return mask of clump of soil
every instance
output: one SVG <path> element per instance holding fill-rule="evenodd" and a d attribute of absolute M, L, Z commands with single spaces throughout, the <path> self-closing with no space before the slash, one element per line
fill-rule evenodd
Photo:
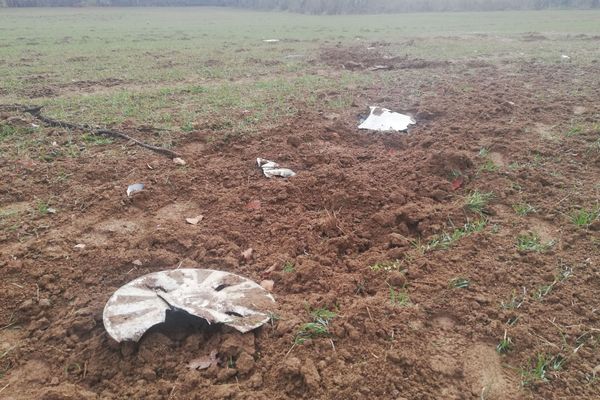
<path fill-rule="evenodd" d="M 415 58 L 409 58 L 406 56 L 392 56 L 381 51 L 381 47 L 365 47 L 361 46 L 347 47 L 327 47 L 322 49 L 319 60 L 328 65 L 349 70 L 381 70 L 404 69 L 415 69 L 441 67 L 450 64 L 445 61 L 434 61 Z"/>

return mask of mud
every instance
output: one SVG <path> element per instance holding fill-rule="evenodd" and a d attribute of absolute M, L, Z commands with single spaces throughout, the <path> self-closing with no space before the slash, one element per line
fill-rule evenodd
<path fill-rule="evenodd" d="M 408 135 L 358 132 L 355 118 L 381 91 L 372 87 L 356 95 L 355 105 L 329 119 L 307 108 L 257 136 L 215 142 L 209 129 L 190 132 L 176 147 L 188 164 L 182 168 L 155 154 L 117 143 L 92 150 L 87 157 L 2 162 L 0 260 L 0 366 L 2 397 L 9 399 L 207 399 L 375 399 L 450 398 L 479 399 L 596 398 L 599 390 L 591 374 L 600 362 L 598 296 L 600 289 L 599 230 L 574 227 L 569 216 L 575 206 L 591 208 L 597 202 L 600 153 L 593 146 L 600 133 L 589 124 L 600 116 L 600 94 L 592 67 L 525 64 L 456 77 L 453 81 L 422 86 L 423 93 L 437 93 L 408 103 L 401 88 L 387 90 L 386 108 L 414 110 L 418 122 Z M 108 337 L 102 325 L 102 308 L 115 289 L 143 274 L 178 267 L 198 267 L 230 271 L 255 280 L 272 279 L 278 308 L 269 323 L 248 335 L 175 315 L 134 344 L 117 344 Z M 495 193 L 486 209 L 487 226 L 442 250 L 422 250 L 435 236 L 483 217 L 464 208 L 465 197 L 474 190 Z M 317 307 L 337 312 L 329 327 L 330 335 L 294 344 L 295 335 Z M 547 370 L 547 382 L 533 381 L 521 386 L 539 354 L 566 357 L 563 367 Z M 290 180 L 265 179 L 254 163 L 257 156 L 274 159 L 299 173 Z M 518 235 L 533 230 L 556 243 L 545 252 L 519 252 L 515 246 Z M 575 121 L 585 127 L 579 135 L 552 140 L 538 132 L 541 125 L 561 134 Z M 573 271 L 542 298 L 534 297 L 539 288 L 552 283 L 566 265 Z M 370 66 L 371 58 L 341 57 L 341 51 L 323 58 L 338 66 L 349 60 Z M 190 370 L 189 362 L 216 352 L 216 361 L 206 370 Z M 523 201 L 536 206 L 534 216 L 517 216 L 512 206 Z M 411 302 L 403 306 L 391 302 L 390 289 L 407 291 Z M 127 185 L 144 181 L 147 190 L 130 199 L 124 194 Z M 37 213 L 39 199 L 51 199 L 57 214 Z M 505 355 L 495 348 L 506 332 L 514 343 Z M 525 288 L 526 300 L 518 307 L 502 307 Z M 374 270 L 368 266 L 396 260 L 397 271 Z M 456 289 L 449 284 L 456 276 L 470 280 L 468 289 Z M 495 170 L 485 170 L 481 147 L 488 149 Z M 186 224 L 185 217 L 205 215 L 197 226 Z M 586 106 L 586 114 L 572 113 L 575 105 Z M 254 249 L 251 260 L 240 256 L 248 248 Z M 582 89 L 574 98 L 573 85 Z"/>

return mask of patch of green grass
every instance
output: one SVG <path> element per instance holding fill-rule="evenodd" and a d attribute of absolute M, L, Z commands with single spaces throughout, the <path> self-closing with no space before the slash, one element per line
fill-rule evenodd
<path fill-rule="evenodd" d="M 497 352 L 501 354 L 504 354 L 508 352 L 511 348 L 513 343 L 511 338 L 507 336 L 507 331 L 505 331 L 503 339 L 501 339 L 499 343 L 496 347 Z"/>
<path fill-rule="evenodd" d="M 580 125 L 576 125 L 572 127 L 565 133 L 566 138 L 567 137 L 572 137 L 583 133 L 584 132 L 584 128 Z"/>
<path fill-rule="evenodd" d="M 539 300 L 540 301 L 547 295 L 552 292 L 553 289 L 556 283 L 556 281 L 554 281 L 554 282 L 550 284 L 544 285 L 537 289 L 533 296 L 535 300 Z"/>
<path fill-rule="evenodd" d="M 529 233 L 527 234 L 517 236 L 517 250 L 525 252 L 543 252 L 547 250 L 554 245 L 554 240 L 546 243 L 542 243 L 540 238 L 537 234 L 533 233 Z"/>
<path fill-rule="evenodd" d="M 407 306 L 411 305 L 411 303 L 409 295 L 405 288 L 396 289 L 390 285 L 389 288 L 389 292 L 390 300 L 393 305 L 400 306 Z"/>
<path fill-rule="evenodd" d="M 576 225 L 579 228 L 587 228 L 600 217 L 600 207 L 596 207 L 598 208 L 592 210 L 580 209 L 576 211 L 571 214 L 571 219 L 572 223 Z"/>
<path fill-rule="evenodd" d="M 519 215 L 521 216 L 525 216 L 531 213 L 535 213 L 536 209 L 530 204 L 526 203 L 517 203 L 519 204 L 514 204 L 512 207 L 515 212 Z"/>
<path fill-rule="evenodd" d="M 110 138 L 102 135 L 97 135 L 89 133 L 86 133 L 82 135 L 82 140 L 86 143 L 92 145 L 103 145 L 112 144 L 113 142 L 114 141 Z"/>
<path fill-rule="evenodd" d="M 549 381 L 548 373 L 554 371 L 560 371 L 564 366 L 566 362 L 566 358 L 559 354 L 555 356 L 539 353 L 531 362 L 531 366 L 521 369 L 521 378 L 523 387 L 536 383 L 544 383 Z"/>
<path fill-rule="evenodd" d="M 483 213 L 488 204 L 493 198 L 493 192 L 482 192 L 475 190 L 468 195 L 465 200 L 465 208 L 473 212 L 479 213 L 479 214 Z"/>
<path fill-rule="evenodd" d="M 501 301 L 501 307 L 504 309 L 517 309 L 521 307 L 525 300 L 525 291 L 522 296 L 517 294 L 517 290 L 513 290 L 511 296 L 508 301 Z"/>
<path fill-rule="evenodd" d="M 2 141 L 11 137 L 16 134 L 17 131 L 16 128 L 10 125 L 6 124 L 2 124 L 1 126 L 0 124 L 0 141 Z"/>
<path fill-rule="evenodd" d="M 286 273 L 291 273 L 295 272 L 295 263 L 292 261 L 286 261 L 283 266 L 282 270 Z"/>
<path fill-rule="evenodd" d="M 442 249 L 447 249 L 453 245 L 457 241 L 474 233 L 483 231 L 487 223 L 486 219 L 481 219 L 476 221 L 467 223 L 461 228 L 455 228 L 451 233 L 445 232 L 435 236 L 425 246 L 421 246 L 423 252 Z"/>
<path fill-rule="evenodd" d="M 479 167 L 479 171 L 488 172 L 494 172 L 498 171 L 499 167 L 490 159 L 488 159 Z"/>
<path fill-rule="evenodd" d="M 370 269 L 376 272 L 383 271 L 387 272 L 396 271 L 400 271 L 402 270 L 403 260 L 394 260 L 392 261 L 386 261 L 378 262 L 374 264 L 369 266 Z"/>
<path fill-rule="evenodd" d="M 294 339 L 294 344 L 302 344 L 308 339 L 312 339 L 320 337 L 326 337 L 330 336 L 329 327 L 330 321 L 338 314 L 326 309 L 323 308 L 314 310 L 310 313 L 313 319 L 313 322 L 306 323 L 301 326 Z"/>
<path fill-rule="evenodd" d="M 467 278 L 458 277 L 453 279 L 450 282 L 450 286 L 454 288 L 458 288 L 465 289 L 469 287 L 470 286 L 470 282 Z"/>
<path fill-rule="evenodd" d="M 38 201 L 36 206 L 37 210 L 41 215 L 45 215 L 49 213 L 49 208 L 50 208 L 49 204 L 43 201 Z"/>

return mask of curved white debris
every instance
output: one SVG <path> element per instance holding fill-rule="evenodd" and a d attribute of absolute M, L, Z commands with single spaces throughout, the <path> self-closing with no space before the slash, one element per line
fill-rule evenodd
<path fill-rule="evenodd" d="M 221 271 L 202 269 L 176 269 L 148 274 L 140 277 L 119 288 L 106 303 L 103 314 L 103 320 L 105 328 L 111 337 L 117 341 L 138 341 L 149 328 L 165 321 L 167 310 L 183 311 L 204 319 L 209 323 L 222 323 L 245 333 L 262 325 L 269 320 L 269 311 L 273 309 L 275 301 L 271 294 L 255 282 L 238 275 Z"/>
<path fill-rule="evenodd" d="M 370 109 L 370 116 L 360 124 L 358 128 L 363 129 L 379 131 L 402 131 L 407 130 L 409 125 L 415 124 L 416 122 L 412 117 L 403 114 L 397 113 L 381 107 L 371 106 Z"/>
<path fill-rule="evenodd" d="M 290 169 L 286 168 L 281 168 L 280 165 L 275 162 L 265 159 L 257 158 L 257 165 L 263 170 L 263 174 L 268 178 L 276 177 L 277 176 L 287 178 L 292 177 L 296 175 L 296 173 Z"/>

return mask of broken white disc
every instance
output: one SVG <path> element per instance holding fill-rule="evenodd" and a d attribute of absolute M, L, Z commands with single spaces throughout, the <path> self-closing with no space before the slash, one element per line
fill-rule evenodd
<path fill-rule="evenodd" d="M 175 269 L 147 274 L 132 281 L 118 289 L 106 303 L 103 314 L 103 323 L 110 336 L 118 342 L 127 341 L 138 341 L 149 328 L 165 321 L 167 310 L 183 311 L 206 320 L 209 324 L 222 323 L 245 333 L 262 325 L 269 320 L 269 312 L 273 309 L 275 301 L 271 294 L 255 282 L 238 275 L 221 271 L 201 269 Z"/>
<path fill-rule="evenodd" d="M 410 116 L 391 111 L 382 107 L 370 106 L 370 116 L 360 124 L 358 128 L 363 129 L 379 131 L 403 131 L 408 129 L 408 126 L 416 123 L 416 121 Z"/>

